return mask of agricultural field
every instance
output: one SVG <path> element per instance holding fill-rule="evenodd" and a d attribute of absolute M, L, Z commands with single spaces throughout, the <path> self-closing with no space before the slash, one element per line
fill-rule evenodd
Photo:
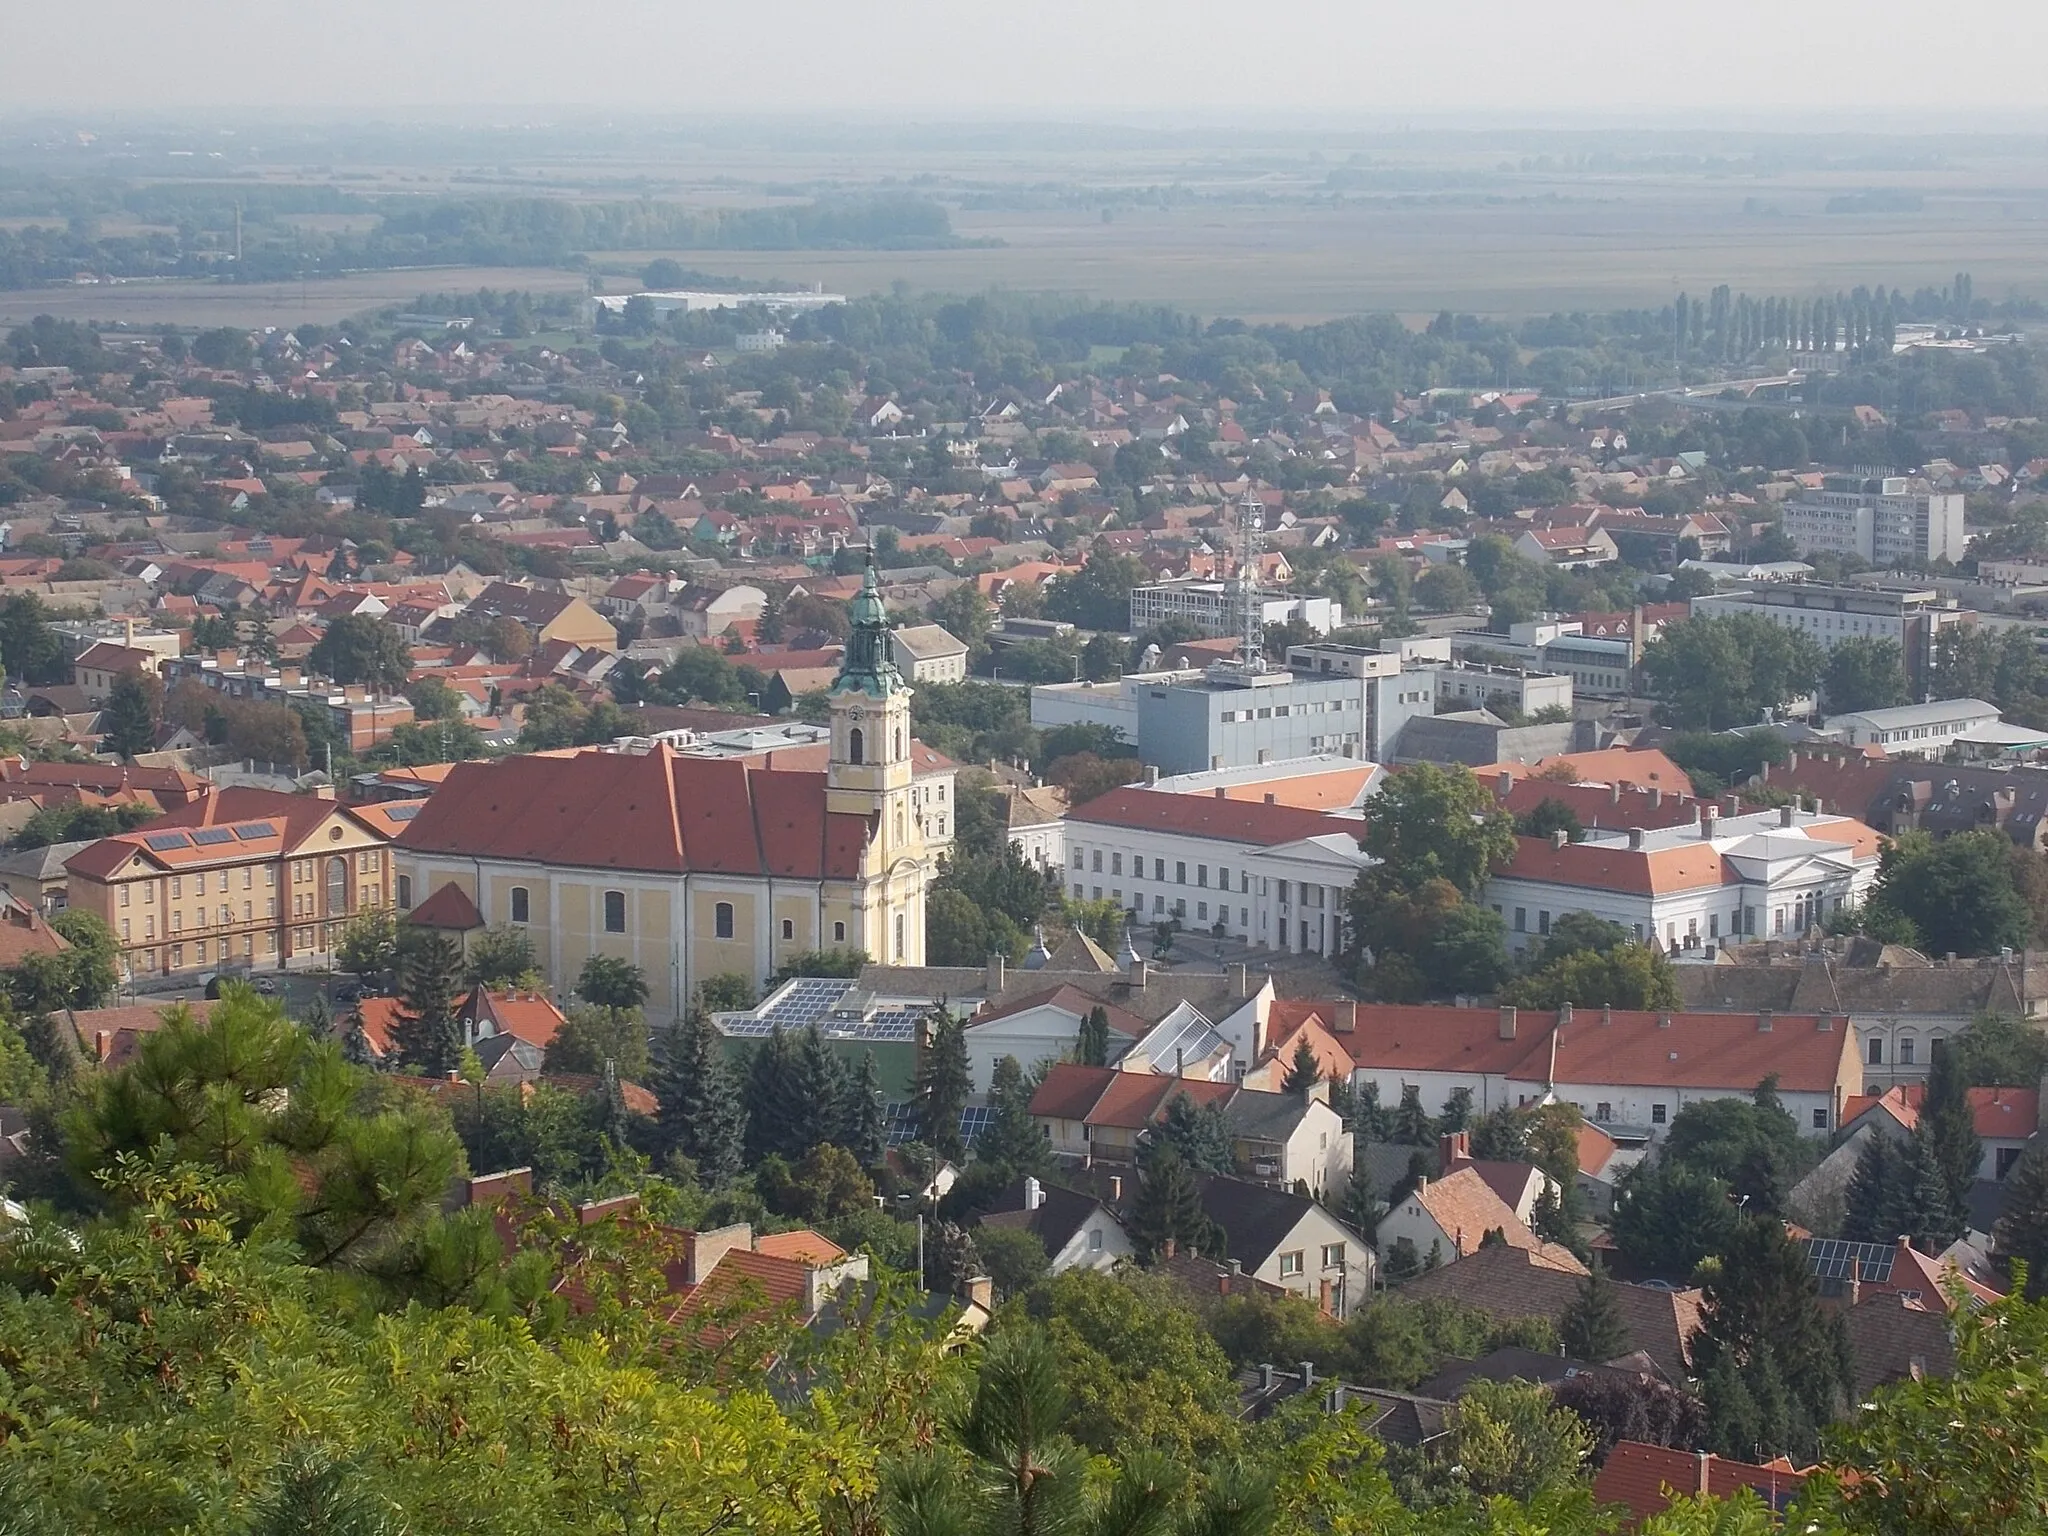
<path fill-rule="evenodd" d="M 914 199 L 943 208 L 951 239 L 865 243 L 823 236 L 806 248 L 740 237 L 712 249 L 575 249 L 605 292 L 631 291 L 646 261 L 665 256 L 698 273 L 867 294 L 892 287 L 963 292 L 998 287 L 1177 305 L 1203 315 L 1300 322 L 1377 309 L 1424 317 L 1443 309 L 1504 316 L 1667 305 L 1679 290 L 1825 295 L 1876 282 L 1910 291 L 1970 270 L 1980 296 L 2048 295 L 2048 148 L 2028 135 L 1883 135 L 1480 128 L 1174 131 L 1110 125 L 648 123 L 615 127 L 566 124 L 510 131 L 307 130 L 243 164 L 229 151 L 213 184 L 235 197 L 297 191 L 348 203 L 333 210 L 279 206 L 267 233 L 290 254 L 300 239 L 367 235 L 388 209 L 519 200 L 705 211 L 794 210 L 865 198 Z M 553 293 L 582 287 L 583 271 L 540 265 L 513 243 L 505 253 L 435 256 L 451 265 L 232 287 L 172 282 L 0 291 L 0 319 L 40 312 L 134 323 L 255 324 L 333 318 L 429 292 L 518 287 Z M 161 168 L 191 147 L 168 129 L 100 162 L 38 142 L 11 152 L 0 123 L 0 178 L 118 175 L 145 189 L 194 184 Z M 157 232 L 115 212 L 98 224 L 103 234 Z M 8 206 L 0 231 L 36 221 Z M 217 253 L 225 240 L 216 207 L 208 238 Z"/>

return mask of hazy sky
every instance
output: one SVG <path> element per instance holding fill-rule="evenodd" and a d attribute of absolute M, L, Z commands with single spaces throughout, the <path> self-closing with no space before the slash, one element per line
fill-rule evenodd
<path fill-rule="evenodd" d="M 0 31 L 0 110 L 142 108 L 615 107 L 622 110 L 880 112 L 921 117 L 962 110 L 1061 116 L 1354 111 L 1576 113 L 1620 108 L 1730 117 L 1847 112 L 1867 129 L 1888 111 L 1960 119 L 1977 109 L 2048 111 L 2048 0 L 1721 0 L 1708 6 L 1668 0 L 1041 0 L 982 6 L 967 0 L 751 0 L 569 0 L 101 0 L 83 9 L 15 0 Z"/>

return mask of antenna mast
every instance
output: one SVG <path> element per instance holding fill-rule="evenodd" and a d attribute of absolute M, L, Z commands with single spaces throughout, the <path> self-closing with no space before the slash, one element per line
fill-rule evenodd
<path fill-rule="evenodd" d="M 1264 527 L 1263 505 L 1250 483 L 1239 505 L 1240 564 L 1237 576 L 1237 591 L 1241 629 L 1240 662 L 1246 672 L 1255 673 L 1265 671 L 1263 626 L 1261 620 L 1258 574 Z"/>

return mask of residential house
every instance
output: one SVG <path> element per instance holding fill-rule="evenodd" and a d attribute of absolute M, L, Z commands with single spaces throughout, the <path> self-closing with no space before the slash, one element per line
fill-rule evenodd
<path fill-rule="evenodd" d="M 1577 1302 L 1586 1268 L 1554 1245 L 1538 1250 L 1496 1244 L 1409 1280 L 1399 1288 L 1402 1296 L 1416 1300 L 1442 1298 L 1470 1306 L 1501 1320 L 1542 1316 L 1556 1323 Z M 1619 1282 L 1613 1287 L 1631 1352 L 1645 1354 L 1669 1381 L 1689 1379 L 1689 1341 L 1702 1325 L 1702 1294 L 1697 1290 L 1671 1290 Z"/>
<path fill-rule="evenodd" d="M 617 650 L 617 631 L 611 623 L 581 598 L 497 580 L 475 596 L 463 611 L 468 616 L 485 620 L 508 617 L 519 623 L 535 647 L 549 641 L 563 641 L 586 648 L 607 651 Z"/>
<path fill-rule="evenodd" d="M 982 1225 L 1026 1231 L 1038 1239 L 1045 1249 L 1051 1274 L 1058 1275 L 1076 1267 L 1105 1272 L 1134 1255 L 1136 1250 L 1121 1220 L 1110 1207 L 1091 1195 L 1026 1176 L 1006 1188 L 980 1219 Z"/>
<path fill-rule="evenodd" d="M 1199 1179 L 1203 1211 L 1225 1234 L 1225 1254 L 1254 1279 L 1272 1284 L 1315 1304 L 1319 1310 L 1340 1321 L 1372 1300 L 1376 1267 L 1370 1242 L 1312 1199 L 1289 1191 L 1218 1174 Z"/>
<path fill-rule="evenodd" d="M 1515 550 L 1526 557 L 1566 569 L 1585 569 L 1615 561 L 1618 557 L 1618 549 L 1612 536 L 1602 527 L 1577 526 L 1527 529 L 1515 539 Z"/>
<path fill-rule="evenodd" d="M 1430 1266 L 1452 1263 L 1478 1252 L 1491 1234 L 1498 1234 L 1511 1247 L 1537 1252 L 1552 1246 L 1544 1244 L 1473 1166 L 1467 1165 L 1438 1177 L 1419 1180 L 1414 1190 L 1382 1217 L 1373 1236 L 1384 1264 L 1404 1245 L 1413 1261 Z M 1552 1257 L 1559 1263 L 1571 1256 L 1561 1251 Z"/>
<path fill-rule="evenodd" d="M 760 619 L 767 606 L 767 593 L 758 587 L 742 584 L 721 589 L 694 585 L 685 587 L 675 597 L 670 606 L 682 633 L 700 640 L 709 640 L 725 634 L 733 625 Z"/>
<path fill-rule="evenodd" d="M 155 676 L 162 658 L 153 650 L 102 641 L 91 645 L 79 655 L 73 664 L 74 683 L 91 705 L 103 704 L 119 679 L 125 676 Z"/>

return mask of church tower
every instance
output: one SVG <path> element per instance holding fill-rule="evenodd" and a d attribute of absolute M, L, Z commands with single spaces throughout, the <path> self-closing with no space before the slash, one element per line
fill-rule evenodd
<path fill-rule="evenodd" d="M 874 829 L 870 846 L 869 879 L 877 881 L 863 924 L 867 953 L 886 964 L 922 964 L 924 899 L 933 861 L 923 840 L 913 802 L 911 742 L 910 687 L 894 663 L 889 640 L 889 620 L 873 564 L 868 565 L 862 590 L 849 605 L 850 632 L 840 672 L 830 691 L 831 748 L 827 784 L 827 810 L 870 818 Z"/>

